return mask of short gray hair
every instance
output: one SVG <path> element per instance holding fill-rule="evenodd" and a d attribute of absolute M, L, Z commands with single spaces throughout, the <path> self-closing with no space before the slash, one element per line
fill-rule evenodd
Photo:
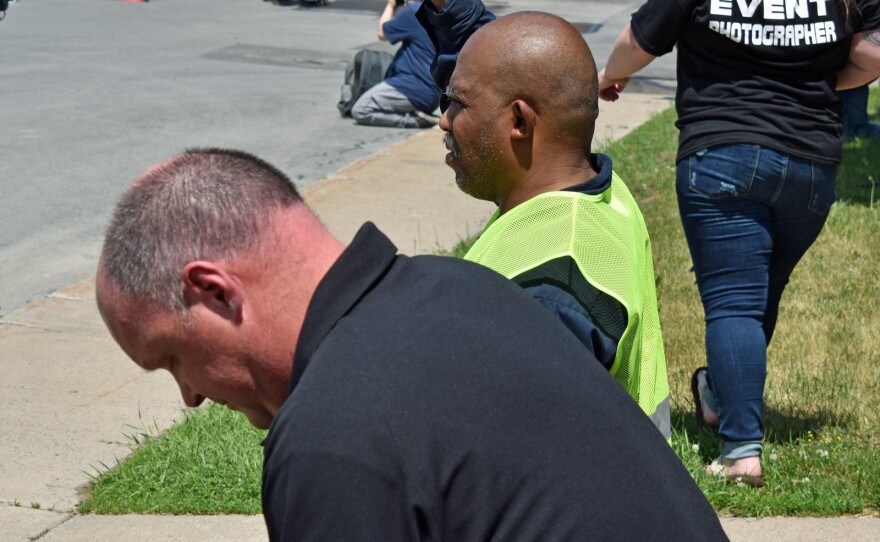
<path fill-rule="evenodd" d="M 181 288 L 182 270 L 190 261 L 232 259 L 247 253 L 259 245 L 261 231 L 272 211 L 302 202 L 302 198 L 289 178 L 273 166 L 250 154 L 240 151 L 210 148 L 187 150 L 182 154 L 149 170 L 141 176 L 119 201 L 107 230 L 102 253 L 102 269 L 123 294 L 154 301 L 173 311 L 183 311 L 185 307 Z"/>

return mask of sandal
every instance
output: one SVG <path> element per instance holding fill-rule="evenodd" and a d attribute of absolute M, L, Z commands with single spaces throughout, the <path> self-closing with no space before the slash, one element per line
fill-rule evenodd
<path fill-rule="evenodd" d="M 694 416 L 699 427 L 705 429 L 709 429 L 716 433 L 718 432 L 718 424 L 709 424 L 705 419 L 703 412 L 703 396 L 700 383 L 700 377 L 701 373 L 708 373 L 707 367 L 700 367 L 694 372 L 691 378 L 691 388 L 694 404 Z M 702 378 L 705 380 L 705 376 Z"/>

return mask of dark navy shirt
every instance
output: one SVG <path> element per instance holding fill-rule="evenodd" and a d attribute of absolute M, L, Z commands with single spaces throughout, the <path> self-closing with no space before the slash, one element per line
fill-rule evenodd
<path fill-rule="evenodd" d="M 433 112 L 439 105 L 440 92 L 431 75 L 430 68 L 434 55 L 434 47 L 429 37 L 415 17 L 420 4 L 412 4 L 401 9 L 395 17 L 383 25 L 382 30 L 391 44 L 402 43 L 386 74 L 385 82 L 406 96 L 409 101 L 418 109 L 427 113 Z"/>
<path fill-rule="evenodd" d="M 479 0 L 447 0 L 442 10 L 437 11 L 431 2 L 427 2 L 417 11 L 417 18 L 429 36 L 436 51 L 431 67 L 431 72 L 438 87 L 445 92 L 455 66 L 459 52 L 470 35 L 482 26 L 496 18 Z M 441 98 L 441 109 L 445 109 L 449 105 L 445 93 Z"/>

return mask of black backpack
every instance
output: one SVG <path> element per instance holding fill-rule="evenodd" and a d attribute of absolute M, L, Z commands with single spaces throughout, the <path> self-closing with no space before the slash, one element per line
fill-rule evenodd
<path fill-rule="evenodd" d="M 388 52 L 368 49 L 364 49 L 357 52 L 348 63 L 346 67 L 344 83 L 341 88 L 341 95 L 337 107 L 342 117 L 350 117 L 352 108 L 358 99 L 368 90 L 385 79 L 385 75 L 393 59 L 392 55 Z"/>

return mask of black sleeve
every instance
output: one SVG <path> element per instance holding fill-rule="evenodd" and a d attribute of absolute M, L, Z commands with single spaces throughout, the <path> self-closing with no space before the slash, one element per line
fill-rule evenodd
<path fill-rule="evenodd" d="M 671 51 L 690 21 L 694 7 L 694 0 L 649 0 L 632 15 L 631 26 L 634 38 L 644 51 L 654 56 L 661 56 Z"/>
<path fill-rule="evenodd" d="M 434 44 L 436 53 L 431 66 L 432 75 L 441 91 L 445 91 L 454 69 L 458 54 L 469 36 L 482 26 L 495 19 L 494 15 L 488 11 L 480 0 L 447 0 L 442 11 L 437 11 L 429 0 L 424 0 L 416 15 Z M 445 110 L 448 100 L 441 95 L 441 109 Z"/>

